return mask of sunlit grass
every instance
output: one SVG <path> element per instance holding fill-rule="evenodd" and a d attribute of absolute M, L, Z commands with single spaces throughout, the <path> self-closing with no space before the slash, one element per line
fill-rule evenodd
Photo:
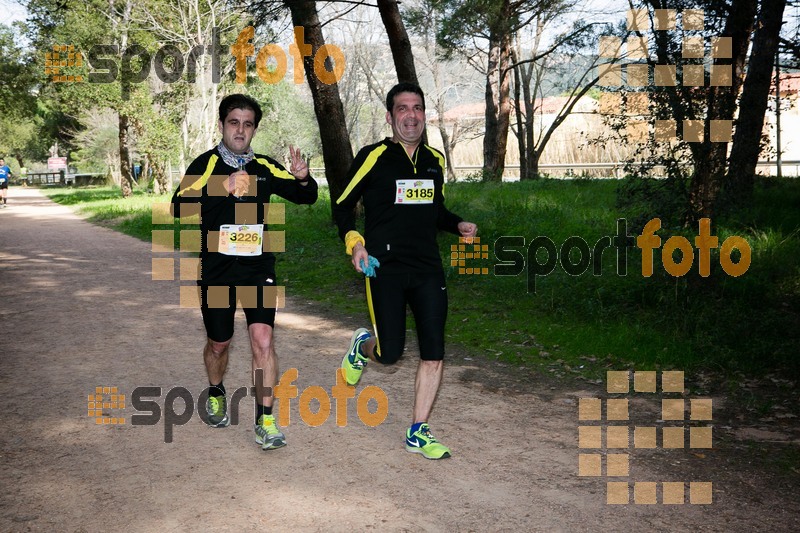
<path fill-rule="evenodd" d="M 760 372 L 779 367 L 796 373 L 800 367 L 795 356 L 800 336 L 800 220 L 796 206 L 800 204 L 800 182 L 770 182 L 758 188 L 754 205 L 748 212 L 714 221 L 714 231 L 721 243 L 732 234 L 746 238 L 752 250 L 752 262 L 745 275 L 734 279 L 721 270 L 718 251 L 712 252 L 711 277 L 699 277 L 696 258 L 689 275 L 678 278 L 670 276 L 661 265 L 660 253 L 656 253 L 653 277 L 642 277 L 641 249 L 627 249 L 626 275 L 618 274 L 616 248 L 603 252 L 601 276 L 593 275 L 591 267 L 581 275 L 569 276 L 558 263 L 551 274 L 535 277 L 536 292 L 530 291 L 526 271 L 516 276 L 493 276 L 496 261 L 494 242 L 503 235 L 524 237 L 523 257 L 530 242 L 541 235 L 560 247 L 568 237 L 579 236 L 592 248 L 599 238 L 617 235 L 617 219 L 642 219 L 642 213 L 624 213 L 615 208 L 617 182 L 610 180 L 541 180 L 534 182 L 507 184 L 460 183 L 447 186 L 446 195 L 448 208 L 480 226 L 481 243 L 489 245 L 489 259 L 472 260 L 472 266 L 489 267 L 490 275 L 462 275 L 449 262 L 451 245 L 458 243 L 456 236 L 441 234 L 440 245 L 449 287 L 450 305 L 447 334 L 449 344 L 486 358 L 563 373 L 572 371 L 595 376 L 608 366 L 634 365 L 638 368 L 711 369 L 724 372 Z M 286 252 L 278 255 L 277 273 L 289 294 L 314 300 L 331 312 L 368 323 L 361 277 L 354 272 L 331 220 L 329 202 L 324 190 L 315 206 L 286 205 Z M 123 201 L 117 190 L 107 189 L 47 191 L 51 197 L 88 215 L 91 220 L 148 241 L 153 229 L 180 229 L 180 224 L 152 225 L 151 205 L 169 201 L 169 195 L 154 196 L 138 191 L 134 197 Z M 663 242 L 678 231 L 692 243 L 696 227 L 659 231 Z M 627 226 L 628 235 L 636 236 L 642 228 Z"/>

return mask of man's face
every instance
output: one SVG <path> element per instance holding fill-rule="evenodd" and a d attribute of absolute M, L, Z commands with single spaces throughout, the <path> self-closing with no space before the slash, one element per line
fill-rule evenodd
<path fill-rule="evenodd" d="M 392 128 L 393 138 L 396 141 L 400 141 L 406 144 L 417 144 L 420 140 L 425 127 L 425 113 L 423 107 L 422 98 L 417 94 L 409 92 L 402 92 L 394 96 L 392 112 L 387 112 L 386 119 Z"/>
<path fill-rule="evenodd" d="M 0 167 L 5 166 L 5 162 L 4 159 L 0 159 Z"/>
<path fill-rule="evenodd" d="M 222 140 L 226 147 L 234 153 L 239 154 L 247 152 L 250 146 L 250 143 L 256 131 L 254 111 L 249 109 L 233 109 L 228 114 L 224 122 L 220 121 L 218 123 L 219 128 L 222 135 Z"/>

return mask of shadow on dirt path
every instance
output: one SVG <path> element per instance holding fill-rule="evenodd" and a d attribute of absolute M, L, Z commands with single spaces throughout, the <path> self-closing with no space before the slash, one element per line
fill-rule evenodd
<path fill-rule="evenodd" d="M 337 428 L 335 401 L 328 420 L 314 428 L 299 418 L 299 397 L 291 400 L 286 448 L 263 453 L 253 440 L 251 402 L 242 401 L 240 425 L 221 430 L 206 428 L 195 414 L 187 424 L 173 427 L 172 443 L 165 443 L 165 419 L 154 425 L 131 425 L 131 393 L 139 386 L 161 387 L 157 402 L 163 412 L 168 391 L 182 386 L 196 398 L 206 384 L 200 353 L 205 336 L 198 310 L 179 308 L 178 281 L 151 280 L 151 244 L 91 224 L 32 189 L 13 189 L 8 209 L 0 210 L 0 352 L 3 364 L 0 374 L 0 453 L 4 474 L 0 522 L 1 531 L 249 531 L 280 530 L 477 531 L 790 530 L 799 524 L 797 475 L 776 478 L 736 455 L 723 438 L 710 450 L 634 450 L 632 429 L 630 450 L 578 449 L 578 397 L 601 397 L 602 385 L 565 388 L 534 379 L 517 388 L 495 385 L 515 377 L 487 363 L 465 361 L 452 350 L 432 423 L 438 437 L 453 449 L 454 458 L 435 462 L 403 451 L 403 435 L 410 416 L 417 351 L 412 344 L 394 373 L 370 366 L 355 394 L 370 384 L 381 388 L 389 399 L 388 416 L 382 424 L 370 428 L 359 419 L 356 398 L 347 401 L 347 426 Z M 278 316 L 276 342 L 282 370 L 298 368 L 298 392 L 317 384 L 330 394 L 339 360 L 360 317 L 322 316 L 313 303 L 290 298 Z M 664 505 L 659 483 L 657 505 L 634 504 L 634 482 L 713 481 L 713 504 L 691 505 L 687 483 L 684 505 Z M 630 452 L 629 477 L 579 477 L 579 453 L 605 454 Z M 87 414 L 87 398 L 98 387 L 115 387 L 127 397 L 125 409 L 103 409 L 110 416 L 125 417 L 125 425 L 98 425 Z M 243 317 L 239 311 L 226 384 L 228 390 L 249 386 L 249 350 Z M 629 482 L 630 505 L 606 505 L 606 481 Z M 658 418 L 660 402 L 631 402 L 631 410 Z M 640 501 L 648 495 L 649 486 L 637 485 Z M 172 407 L 180 415 L 185 409 L 179 398 Z"/>

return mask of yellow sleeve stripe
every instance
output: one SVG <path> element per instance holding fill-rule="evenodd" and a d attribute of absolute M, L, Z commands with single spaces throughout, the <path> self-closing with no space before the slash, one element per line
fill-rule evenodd
<path fill-rule="evenodd" d="M 360 233 L 355 230 L 352 230 L 347 232 L 345 236 L 346 252 L 348 255 L 352 255 L 352 251 L 355 245 L 360 242 L 365 247 L 365 241 L 363 237 Z"/>
<path fill-rule="evenodd" d="M 282 179 L 288 179 L 293 180 L 296 178 L 286 170 L 282 170 L 267 160 L 262 158 L 256 158 L 256 161 L 269 169 L 272 174 L 276 177 Z"/>
<path fill-rule="evenodd" d="M 351 180 L 347 187 L 340 197 L 337 199 L 336 203 L 339 204 L 349 195 L 356 186 L 372 168 L 376 164 L 377 160 L 380 156 L 387 148 L 386 144 L 382 144 L 369 153 L 369 154 L 362 165 Z"/>
<path fill-rule="evenodd" d="M 446 166 L 444 157 L 438 150 L 434 149 L 429 146 L 426 145 L 430 152 L 432 152 L 439 162 L 441 168 L 444 176 L 446 173 Z"/>
<path fill-rule="evenodd" d="M 446 165 L 444 156 L 437 150 L 427 145 L 426 146 L 429 150 L 437 159 L 442 170 L 442 175 L 446 177 Z M 443 180 L 442 189 L 442 194 L 444 197 L 445 186 Z"/>
<path fill-rule="evenodd" d="M 186 191 L 195 190 L 200 191 L 207 184 L 208 180 L 212 173 L 218 158 L 217 154 L 212 154 L 209 160 L 205 171 L 201 177 L 191 184 L 183 188 L 178 192 L 178 196 L 182 196 Z"/>

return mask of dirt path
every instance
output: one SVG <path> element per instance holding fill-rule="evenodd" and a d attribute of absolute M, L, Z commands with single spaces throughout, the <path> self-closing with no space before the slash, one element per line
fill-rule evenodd
<path fill-rule="evenodd" d="M 632 450 L 630 477 L 615 481 L 713 481 L 712 505 L 688 505 L 679 505 L 606 505 L 605 477 L 578 477 L 577 397 L 600 395 L 603 385 L 586 385 L 583 390 L 553 389 L 542 380 L 505 387 L 507 376 L 453 354 L 432 422 L 437 435 L 455 451 L 452 459 L 435 462 L 403 451 L 402 436 L 410 414 L 417 349 L 413 345 L 394 374 L 370 366 L 357 390 L 373 384 L 383 389 L 389 400 L 388 418 L 379 427 L 367 427 L 357 418 L 355 400 L 348 401 L 347 427 L 337 427 L 334 413 L 319 427 L 311 427 L 300 420 L 297 399 L 291 401 L 287 448 L 263 453 L 253 441 L 250 403 L 242 403 L 242 424 L 222 430 L 207 429 L 195 415 L 188 424 L 175 427 L 172 443 L 164 443 L 164 420 L 153 426 L 131 424 L 131 391 L 140 386 L 162 387 L 161 407 L 168 390 L 181 385 L 197 396 L 205 384 L 200 352 L 204 337 L 199 311 L 178 308 L 178 281 L 151 281 L 151 245 L 91 224 L 30 189 L 11 189 L 9 209 L 0 210 L 0 361 L 0 464 L 3 468 L 0 531 L 248 531 L 287 530 L 470 531 L 795 530 L 799 522 L 797 475 L 775 477 L 736 454 L 736 443 L 717 438 L 714 450 Z M 290 298 L 278 318 L 277 347 L 282 369 L 298 368 L 298 390 L 317 384 L 330 393 L 341 354 L 361 317 L 322 316 L 312 303 Z M 116 387 L 129 398 L 125 409 L 109 412 L 126 418 L 126 424 L 99 426 L 87 414 L 87 397 L 99 386 Z M 228 389 L 249 385 L 249 354 L 243 318 L 239 318 L 226 383 Z"/>

